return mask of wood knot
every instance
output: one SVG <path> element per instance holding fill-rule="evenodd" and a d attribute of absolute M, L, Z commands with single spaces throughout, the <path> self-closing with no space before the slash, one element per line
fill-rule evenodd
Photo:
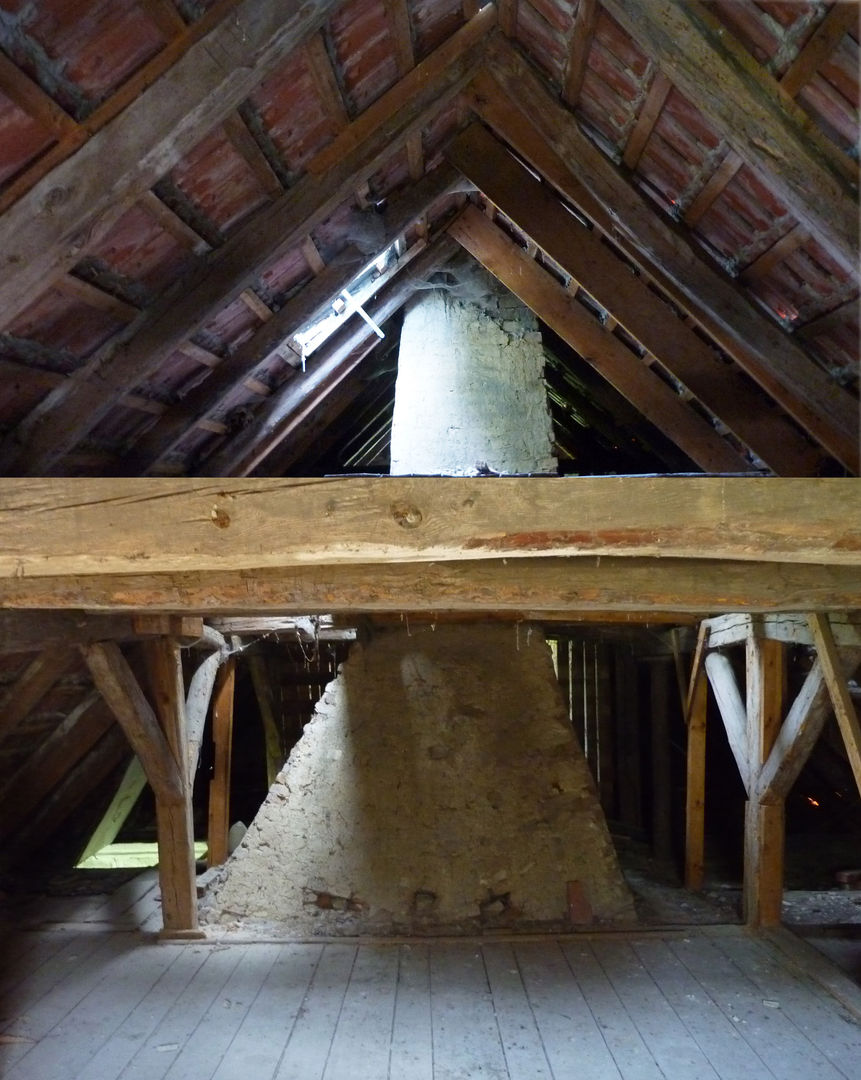
<path fill-rule="evenodd" d="M 231 520 L 229 514 L 224 510 L 218 507 L 214 507 L 211 511 L 211 519 L 214 525 L 220 528 L 227 528 L 229 525 Z"/>
<path fill-rule="evenodd" d="M 418 527 L 422 523 L 423 517 L 421 511 L 412 504 L 404 503 L 396 503 L 391 505 L 391 513 L 393 518 L 397 524 L 406 529 L 410 529 Z"/>

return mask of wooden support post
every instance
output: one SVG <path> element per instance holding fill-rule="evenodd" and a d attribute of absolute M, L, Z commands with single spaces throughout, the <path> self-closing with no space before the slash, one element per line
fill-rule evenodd
<path fill-rule="evenodd" d="M 656 858 L 668 861 L 672 859 L 672 805 L 669 728 L 669 687 L 670 667 L 665 657 L 650 662 L 650 677 L 652 777 L 652 847 Z"/>
<path fill-rule="evenodd" d="M 685 860 L 685 887 L 695 891 L 702 890 L 704 883 L 706 730 L 708 683 L 704 677 L 697 677 L 693 683 L 687 719 L 686 817 Z"/>
<path fill-rule="evenodd" d="M 630 648 L 618 647 L 615 656 L 615 724 L 618 741 L 618 782 L 619 814 L 621 822 L 634 828 L 642 828 L 642 794 L 639 697 L 637 692 L 638 674 L 637 665 Z"/>
<path fill-rule="evenodd" d="M 571 667 L 570 663 L 571 641 L 569 637 L 559 637 L 557 641 L 557 676 L 559 681 L 567 715 L 571 718 Z"/>
<path fill-rule="evenodd" d="M 595 641 L 586 641 L 583 645 L 583 668 L 584 752 L 597 787 L 599 781 L 599 756 L 597 706 L 596 651 Z"/>
<path fill-rule="evenodd" d="M 861 725 L 849 692 L 846 678 L 843 673 L 840 655 L 836 646 L 830 622 L 826 615 L 810 614 L 809 624 L 825 680 L 844 742 L 849 762 L 858 788 L 861 794 Z"/>
<path fill-rule="evenodd" d="M 213 775 L 210 784 L 208 822 L 208 862 L 210 867 L 225 863 L 228 854 L 231 751 L 235 678 L 235 659 L 231 656 L 219 670 L 213 697 L 213 732 L 214 754 Z"/>
<path fill-rule="evenodd" d="M 615 739 L 616 735 L 612 712 L 612 692 L 610 651 L 607 645 L 598 642 L 595 649 L 596 715 L 596 723 L 598 746 L 598 774 L 600 801 L 605 814 L 611 818 L 616 817 L 616 750 Z"/>
<path fill-rule="evenodd" d="M 175 639 L 165 637 L 145 644 L 145 649 L 152 701 L 172 757 L 175 762 L 181 793 L 179 798 L 168 798 L 156 791 L 156 809 L 159 862 L 158 867 L 162 901 L 163 937 L 204 938 L 198 927 L 193 813 L 187 761 L 187 729 L 183 675 L 179 645 Z"/>
<path fill-rule="evenodd" d="M 758 795 L 758 777 L 777 737 L 782 719 L 785 675 L 784 643 L 758 637 L 755 620 L 746 644 L 747 708 L 750 782 L 745 817 L 744 871 L 744 919 L 752 927 L 780 925 L 783 883 L 784 837 L 784 800 L 780 798 L 765 804 Z"/>
<path fill-rule="evenodd" d="M 584 700 L 585 694 L 585 682 L 586 676 L 584 659 L 585 645 L 583 641 L 573 640 L 570 644 L 570 682 L 571 690 L 570 713 L 575 735 L 585 756 L 587 750 L 586 733 L 586 721 Z"/>
<path fill-rule="evenodd" d="M 253 685 L 259 708 L 264 731 L 267 777 L 267 786 L 271 787 L 278 772 L 284 763 L 285 756 L 282 746 L 279 718 L 276 717 L 270 676 L 264 656 L 252 655 L 248 658 Z"/>
<path fill-rule="evenodd" d="M 178 643 L 174 639 L 163 638 L 147 644 L 146 654 L 155 709 L 150 704 L 118 646 L 113 642 L 102 642 L 80 647 L 96 686 L 113 712 L 139 758 L 156 798 L 160 881 L 162 894 L 163 934 L 170 937 L 203 937 L 198 929 L 191 804 L 184 763 L 185 717 L 182 676 Z"/>

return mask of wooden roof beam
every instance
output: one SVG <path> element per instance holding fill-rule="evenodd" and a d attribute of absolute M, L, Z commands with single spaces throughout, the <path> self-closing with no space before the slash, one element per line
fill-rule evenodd
<path fill-rule="evenodd" d="M 592 220 L 683 310 L 687 311 L 702 327 L 811 437 L 856 475 L 860 470 L 857 403 L 824 373 L 800 345 L 753 306 L 739 288 L 706 263 L 684 235 L 654 213 L 654 207 L 580 130 L 573 116 L 551 94 L 525 59 L 498 38 L 488 49 L 488 71 L 473 81 L 473 101 L 476 112 L 540 174 Z"/>
<path fill-rule="evenodd" d="M 821 65 L 830 57 L 847 33 L 858 26 L 859 14 L 857 0 L 850 2 L 835 3 L 779 81 L 782 89 L 792 97 L 796 97 L 802 88 L 809 83 Z"/>
<path fill-rule="evenodd" d="M 577 103 L 586 71 L 587 61 L 592 42 L 597 21 L 599 5 L 597 0 L 580 0 L 573 25 L 562 91 L 562 98 L 572 108 Z"/>
<path fill-rule="evenodd" d="M 2 708 L 3 724 L 17 701 L 19 709 L 28 701 L 35 705 L 34 692 L 44 693 L 70 668 L 77 655 L 72 650 L 74 646 L 109 639 L 126 641 L 142 640 L 170 632 L 185 639 L 185 644 L 195 643 L 203 634 L 203 620 L 185 617 L 125 615 L 87 615 L 80 612 L 42 613 L 35 615 L 30 612 L 0 610 L 0 656 L 40 651 L 40 655 L 29 667 L 9 695 Z"/>
<path fill-rule="evenodd" d="M 42 641 L 44 650 L 28 665 L 17 679 L 5 692 L 0 700 L 0 742 L 4 739 L 36 706 L 61 677 L 73 667 L 78 658 L 68 646 L 53 649 L 45 648 Z"/>
<path fill-rule="evenodd" d="M 78 150 L 74 156 L 56 167 L 0 219 L 0 249 L 3 253 L 3 272 L 0 276 L 0 309 L 6 322 L 23 309 L 54 275 L 70 268 L 136 198 L 155 183 L 210 130 L 232 112 L 285 56 L 325 21 L 341 0 L 313 0 L 287 10 L 275 0 L 245 0 L 237 6 L 228 5 L 232 12 L 185 52 L 175 64 Z M 110 183 L 105 183 L 105 160 L 111 162 Z"/>
<path fill-rule="evenodd" d="M 54 582 L 55 599 L 38 607 L 79 607 L 64 590 L 74 574 L 152 575 L 159 572 L 245 570 L 315 564 L 326 567 L 351 562 L 418 562 L 561 555 L 615 555 L 812 563 L 861 568 L 861 504 L 858 481 L 839 479 L 619 477 L 567 478 L 350 478 L 204 479 L 150 478 L 7 478 L 0 488 L 0 604 L 15 594 L 15 582 L 38 577 Z"/>
<path fill-rule="evenodd" d="M 751 469 L 746 459 L 729 445 L 706 420 L 688 406 L 679 395 L 580 305 L 567 290 L 474 207 L 470 207 L 450 226 L 449 231 L 476 259 L 568 343 L 642 413 L 700 467 L 709 472 L 743 472 Z"/>
<path fill-rule="evenodd" d="M 483 56 L 484 40 L 495 21 L 495 8 L 490 4 L 378 100 L 309 163 L 309 173 L 280 198 L 254 216 L 198 268 L 149 308 L 128 328 L 124 339 L 110 342 L 36 408 L 17 435 L 7 438 L 0 460 L 6 472 L 42 474 L 90 431 L 123 393 L 155 371 L 172 350 L 204 324 L 213 310 L 230 302 L 253 281 L 261 266 L 287 251 L 350 196 L 355 188 L 401 148 L 407 137 L 421 129 L 460 92 L 474 74 Z"/>
<path fill-rule="evenodd" d="M 611 315 L 770 468 L 780 475 L 816 475 L 821 457 L 793 425 L 777 412 L 753 412 L 746 407 L 747 385 L 738 372 L 721 362 L 712 349 L 674 314 L 670 308 L 608 248 L 594 231 L 589 231 L 566 209 L 553 188 L 535 179 L 486 129 L 476 124 L 462 132 L 445 151 L 450 161 Z"/>
<path fill-rule="evenodd" d="M 60 605 L 104 609 L 103 619 L 120 618 L 119 612 L 146 607 L 218 615 L 331 612 L 353 617 L 362 613 L 436 612 L 487 613 L 515 612 L 527 617 L 575 620 L 593 614 L 646 615 L 657 612 L 690 613 L 699 618 L 720 613 L 838 610 L 857 605 L 861 586 L 859 566 L 829 566 L 791 561 L 759 562 L 719 559 L 622 556 L 568 557 L 540 554 L 521 558 L 337 565 L 300 564 L 266 569 L 218 569 L 142 572 L 139 566 L 125 574 L 90 574 L 35 578 L 0 578 L 0 602 L 38 609 L 13 612 L 17 617 L 31 616 L 50 623 L 67 614 Z M 216 652 L 197 669 L 206 678 L 206 701 L 221 656 Z M 192 690 L 202 681 L 196 674 L 189 685 L 189 718 L 197 714 L 201 731 L 205 707 L 194 706 Z"/>
<path fill-rule="evenodd" d="M 699 0 L 668 0 L 661 4 L 644 4 L 637 0 L 603 0 L 607 10 L 657 63 L 685 97 L 704 114 L 743 158 L 761 171 L 777 195 L 814 234 L 821 237 L 852 267 L 856 266 L 858 245 L 858 167 L 817 129 L 807 115 Z"/>

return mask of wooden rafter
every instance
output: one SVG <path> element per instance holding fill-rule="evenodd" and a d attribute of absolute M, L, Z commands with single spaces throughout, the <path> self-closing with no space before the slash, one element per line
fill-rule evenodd
<path fill-rule="evenodd" d="M 683 219 L 686 224 L 692 227 L 703 217 L 728 185 L 744 163 L 740 155 L 733 150 L 729 148 L 717 168 L 708 179 L 700 190 L 683 212 Z"/>
<path fill-rule="evenodd" d="M 499 24 L 500 29 L 507 37 L 511 38 L 516 37 L 518 17 L 518 6 L 519 0 L 497 0 Z"/>
<path fill-rule="evenodd" d="M 74 156 L 58 165 L 0 218 L 0 242 L 6 261 L 0 288 L 0 309 L 8 323 L 54 275 L 65 272 L 112 225 L 128 204 L 149 188 L 199 140 L 202 134 L 228 115 L 290 51 L 323 23 L 340 0 L 315 0 L 285 12 L 281 3 L 246 0 L 226 5 L 231 17 L 224 18 L 224 5 L 217 5 L 218 22 L 205 17 L 175 40 L 182 55 L 170 51 L 171 67 L 152 84 L 134 85 L 135 95 L 124 102 L 125 108 L 78 148 Z M 111 184 L 103 183 L 103 161 L 111 161 Z M 59 191 L 62 196 L 62 214 L 53 213 Z M 213 56 L 223 56 L 223 62 L 213 63 Z"/>
<path fill-rule="evenodd" d="M 6 857 L 32 859 L 33 850 L 44 842 L 61 826 L 80 805 L 90 799 L 94 790 L 128 757 L 128 744 L 121 731 L 107 715 L 108 728 L 89 753 L 80 758 L 73 767 L 65 769 L 61 780 L 33 803 L 31 815 L 22 822 L 13 839 L 7 841 L 4 853 Z M 43 783 L 48 774 L 44 770 L 40 778 Z"/>
<path fill-rule="evenodd" d="M 12 62 L 4 53 L 0 51 L 0 92 L 49 131 L 57 138 L 68 136 L 74 139 L 78 137 L 78 124 L 38 84 Z"/>
<path fill-rule="evenodd" d="M 672 80 L 679 90 L 703 113 L 744 159 L 762 171 L 774 191 L 812 232 L 841 253 L 848 266 L 855 266 L 858 238 L 857 167 L 820 133 L 801 109 L 699 0 L 669 0 L 661 5 L 643 4 L 638 0 L 605 0 L 605 7 Z"/>
<path fill-rule="evenodd" d="M 47 649 L 29 663 L 20 676 L 4 694 L 0 700 L 0 742 L 4 739 L 35 707 L 62 676 L 66 674 L 78 660 L 71 648 Z"/>
<path fill-rule="evenodd" d="M 99 700 L 97 693 L 93 692 L 86 695 L 53 730 L 10 778 L 0 794 L 0 818 L 3 834 L 8 836 L 17 830 L 37 809 L 39 805 L 87 755 L 98 743 L 113 725 L 113 718 L 109 710 Z"/>
<path fill-rule="evenodd" d="M 256 215 L 189 277 L 158 301 L 127 329 L 127 339 L 111 342 L 47 398 L 27 421 L 27 450 L 7 439 L 4 458 L 6 470 L 41 473 L 75 444 L 111 409 L 119 394 L 154 371 L 166 356 L 205 322 L 214 308 L 232 301 L 252 281 L 262 264 L 291 249 L 319 222 L 350 197 L 355 187 L 398 151 L 408 136 L 421 129 L 466 85 L 480 62 L 485 37 L 495 20 L 495 8 L 488 6 L 349 126 L 309 164 L 309 173 L 286 194 Z"/>
<path fill-rule="evenodd" d="M 573 24 L 562 92 L 563 100 L 571 107 L 577 104 L 586 70 L 587 60 L 597 21 L 599 5 L 597 0 L 580 0 Z"/>
<path fill-rule="evenodd" d="M 384 6 L 391 30 L 399 75 L 404 77 L 415 65 L 415 60 L 412 36 L 411 22 L 407 0 L 384 0 Z"/>
<path fill-rule="evenodd" d="M 183 33 L 186 28 L 186 24 L 172 0 L 139 0 L 140 5 L 165 37 L 169 39 Z"/>
<path fill-rule="evenodd" d="M 794 98 L 812 78 L 819 68 L 834 51 L 848 32 L 858 26 L 859 15 L 857 2 L 843 2 L 835 3 L 780 80 L 781 88 Z"/>
<path fill-rule="evenodd" d="M 801 347 L 752 306 L 736 287 L 711 267 L 660 218 L 637 191 L 579 129 L 568 112 L 550 94 L 525 60 L 499 40 L 489 47 L 488 64 L 492 76 L 475 79 L 474 106 L 479 115 L 571 202 L 581 208 L 681 309 L 687 311 L 726 352 L 817 441 L 853 473 L 861 471 L 856 404 L 847 392 L 830 380 Z"/>
<path fill-rule="evenodd" d="M 768 275 L 772 270 L 806 242 L 810 237 L 806 229 L 797 224 L 791 228 L 783 236 L 751 263 L 741 272 L 740 277 L 747 283 L 760 280 Z"/>
<path fill-rule="evenodd" d="M 483 128 L 473 124 L 447 148 L 447 156 L 504 213 L 578 283 L 745 444 L 780 475 L 816 475 L 819 457 L 791 423 L 775 412 L 752 415 L 744 406 L 747 386 L 739 373 L 721 362 L 710 347 L 689 328 L 600 239 L 596 233 L 583 227 L 568 211 L 549 186 L 538 181 Z"/>
<path fill-rule="evenodd" d="M 278 177 L 239 113 L 235 111 L 226 117 L 223 126 L 229 140 L 232 145 L 249 166 L 266 194 L 272 197 L 277 197 L 282 194 L 283 188 Z"/>
<path fill-rule="evenodd" d="M 672 83 L 661 71 L 657 71 L 654 77 L 640 112 L 627 140 L 622 159 L 626 167 L 634 169 L 639 161 L 672 87 Z"/>
<path fill-rule="evenodd" d="M 568 343 L 646 417 L 704 470 L 714 472 L 737 472 L 750 470 L 746 459 L 732 448 L 701 415 L 693 411 L 681 397 L 573 298 L 567 290 L 474 207 L 469 207 L 449 228 L 450 233 L 488 270 Z"/>

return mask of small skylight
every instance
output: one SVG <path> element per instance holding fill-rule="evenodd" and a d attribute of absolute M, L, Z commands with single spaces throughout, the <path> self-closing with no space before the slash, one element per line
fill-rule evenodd
<path fill-rule="evenodd" d="M 385 335 L 364 310 L 363 305 L 377 290 L 390 275 L 399 260 L 396 241 L 364 266 L 321 316 L 298 331 L 287 342 L 304 360 L 334 334 L 353 312 L 357 312 L 380 338 Z"/>

